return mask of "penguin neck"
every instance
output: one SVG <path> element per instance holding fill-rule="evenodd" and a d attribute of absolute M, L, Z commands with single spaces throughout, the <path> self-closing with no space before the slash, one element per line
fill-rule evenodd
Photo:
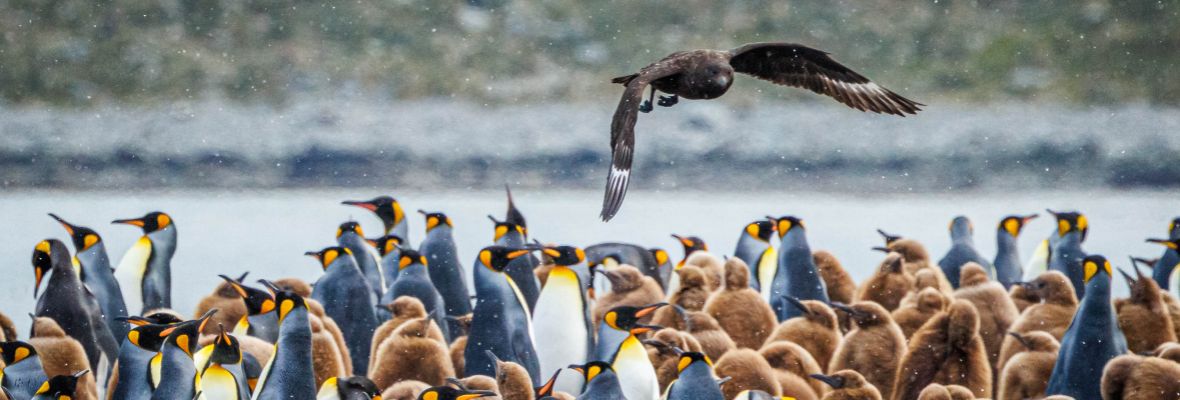
<path fill-rule="evenodd" d="M 973 235 L 968 231 L 964 228 L 960 228 L 956 227 L 951 233 L 952 242 L 955 244 L 960 244 L 973 245 Z"/>
<path fill-rule="evenodd" d="M 423 240 L 424 243 L 428 241 L 451 240 L 452 234 L 452 228 L 444 224 L 439 224 L 439 225 L 429 230 L 426 234 L 426 236 Z"/>
<path fill-rule="evenodd" d="M 687 381 L 698 382 L 712 382 L 715 378 L 709 365 L 701 361 L 697 361 L 686 367 L 679 375 L 678 379 Z"/>
<path fill-rule="evenodd" d="M 280 326 L 279 339 L 277 344 L 292 345 L 298 346 L 301 343 L 306 343 L 307 347 L 311 345 L 311 328 L 306 307 L 297 307 L 290 311 L 283 320 Z M 302 350 L 292 350 L 295 351 L 304 351 Z"/>
<path fill-rule="evenodd" d="M 387 234 L 391 233 L 401 238 L 404 242 L 409 243 L 408 230 L 408 224 L 404 218 L 400 221 L 394 222 L 394 224 L 391 228 L 387 223 L 386 226 L 386 232 Z"/>
<path fill-rule="evenodd" d="M 113 269 L 111 268 L 109 258 L 103 242 L 99 241 L 88 248 L 76 254 L 76 257 L 81 265 L 85 276 L 109 276 L 113 280 Z"/>
<path fill-rule="evenodd" d="M 1018 257 L 1017 238 L 1002 228 L 997 231 L 997 260 L 1001 257 Z"/>
<path fill-rule="evenodd" d="M 1080 249 L 1081 241 L 1081 237 L 1080 232 L 1073 231 L 1067 232 L 1065 236 L 1054 235 L 1059 237 L 1055 244 L 1055 248 L 1062 249 L 1069 249 L 1076 248 Z"/>
<path fill-rule="evenodd" d="M 159 257 L 167 260 L 171 259 L 176 249 L 177 237 L 177 231 L 174 225 L 170 225 L 164 228 L 146 235 L 152 243 L 152 257 L 155 258 Z"/>
<path fill-rule="evenodd" d="M 1113 311 L 1111 303 L 1110 286 L 1110 278 L 1099 272 L 1085 285 L 1085 293 L 1077 310 L 1077 315 L 1087 318 L 1095 318 L 1094 322 L 1098 318 L 1113 318 Z M 1086 323 L 1092 327 L 1093 323 Z"/>
<path fill-rule="evenodd" d="M 495 244 L 501 246 L 516 248 L 524 246 L 526 243 L 526 238 L 518 232 L 513 231 L 509 231 L 503 235 L 500 239 L 496 240 Z"/>
<path fill-rule="evenodd" d="M 600 373 L 596 376 L 588 383 L 586 388 L 583 393 L 603 394 L 607 395 L 612 394 L 622 394 L 622 388 L 615 372 L 607 370 Z"/>
<path fill-rule="evenodd" d="M 802 228 L 796 227 L 792 227 L 781 239 L 780 247 L 779 251 L 785 253 L 806 253 L 809 258 L 811 253 L 805 232 Z"/>
<path fill-rule="evenodd" d="M 1170 279 L 1174 269 L 1180 261 L 1180 254 L 1175 250 L 1169 248 L 1165 248 L 1164 252 L 1156 263 L 1152 267 L 1152 278 L 1160 287 L 1164 291 L 1170 290 Z"/>
<path fill-rule="evenodd" d="M 415 263 L 399 271 L 398 276 L 419 277 L 424 277 L 428 279 L 429 277 L 427 266 L 420 264 Z"/>
<path fill-rule="evenodd" d="M 353 259 L 349 256 L 342 255 L 338 260 L 332 262 L 325 271 L 325 277 L 330 276 L 346 276 L 355 275 L 363 277 L 359 267 Z"/>
<path fill-rule="evenodd" d="M 481 265 L 476 265 L 474 276 L 477 300 L 480 302 L 487 301 L 491 299 L 508 299 L 501 296 L 514 296 L 507 280 L 507 275 L 501 272 L 493 271 Z"/>

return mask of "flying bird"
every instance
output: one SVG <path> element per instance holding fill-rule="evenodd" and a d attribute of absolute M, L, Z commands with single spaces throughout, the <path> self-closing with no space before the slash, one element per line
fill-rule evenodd
<path fill-rule="evenodd" d="M 612 79 L 612 83 L 622 84 L 626 87 L 612 120 L 611 131 L 612 163 L 607 182 L 601 218 L 607 222 L 619 211 L 627 189 L 634 151 L 634 129 L 639 113 L 653 111 L 652 101 L 657 90 L 671 96 L 660 96 L 656 104 L 670 108 L 681 99 L 715 99 L 725 94 L 732 84 L 736 71 L 778 84 L 806 89 L 825 95 L 858 110 L 897 115 L 916 114 L 924 104 L 913 101 L 882 87 L 832 59 L 827 52 L 798 44 L 778 42 L 748 44 L 732 50 L 694 50 L 677 52 L 643 68 L 636 73 Z M 651 87 L 647 100 L 643 99 L 644 91 Z"/>

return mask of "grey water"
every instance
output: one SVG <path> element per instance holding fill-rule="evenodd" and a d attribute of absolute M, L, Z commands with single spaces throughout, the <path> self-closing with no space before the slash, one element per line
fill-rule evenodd
<path fill-rule="evenodd" d="M 1056 228 L 1044 209 L 1075 209 L 1087 213 L 1092 228 L 1084 249 L 1107 256 L 1115 266 L 1128 267 L 1127 255 L 1157 257 L 1162 249 L 1143 240 L 1164 235 L 1169 220 L 1180 214 L 1178 191 L 963 191 L 952 194 L 864 194 L 781 191 L 671 191 L 633 190 L 618 217 L 608 224 L 597 220 L 601 192 L 517 189 L 513 194 L 528 219 L 530 236 L 546 242 L 588 245 L 605 241 L 623 241 L 668 249 L 675 259 L 682 255 L 678 244 L 669 234 L 700 235 L 718 255 L 730 254 L 745 224 L 768 215 L 795 215 L 804 219 L 812 248 L 833 251 L 858 282 L 868 277 L 882 255 L 869 249 L 882 243 L 876 228 L 921 240 L 936 261 L 949 246 L 948 223 L 955 215 L 966 215 L 974 221 L 976 246 L 988 257 L 994 254 L 996 223 L 1007 214 L 1041 213 L 1041 217 L 1027 226 L 1019 244 L 1025 260 L 1037 243 Z M 302 253 L 334 244 L 337 224 L 351 219 L 361 222 L 368 236 L 380 234 L 381 223 L 365 210 L 339 205 L 341 200 L 370 198 L 379 194 L 393 194 L 407 210 L 414 244 L 423 237 L 424 221 L 415 209 L 446 212 L 453 220 L 461 259 L 469 269 L 478 250 L 492 241 L 492 226 L 486 215 L 504 216 L 505 202 L 503 191 L 391 191 L 339 188 L 308 190 L 239 190 L 113 191 L 19 190 L 0 191 L 0 261 L 5 278 L 0 280 L 0 308 L 26 332 L 29 319 L 20 317 L 33 310 L 33 272 L 30 260 L 33 245 L 45 238 L 69 239 L 62 228 L 45 213 L 54 212 L 73 223 L 95 228 L 105 239 L 114 266 L 140 233 L 137 228 L 109 223 L 115 219 L 141 216 L 152 210 L 166 211 L 174 218 L 180 241 L 172 266 L 174 308 L 185 314 L 220 281 L 217 274 L 236 275 L 249 270 L 252 278 L 298 277 L 312 282 L 322 273 L 317 263 Z M 1126 288 L 1116 274 L 1115 294 L 1126 294 Z"/>

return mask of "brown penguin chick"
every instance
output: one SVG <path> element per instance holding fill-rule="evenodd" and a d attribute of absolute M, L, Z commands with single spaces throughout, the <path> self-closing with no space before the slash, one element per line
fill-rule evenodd
<path fill-rule="evenodd" d="M 664 328 L 653 334 L 651 338 L 643 341 L 647 348 L 649 358 L 655 368 L 659 387 L 664 388 L 678 378 L 679 372 L 678 366 L 681 353 L 674 349 L 686 352 L 702 352 L 700 343 L 688 333 L 669 328 Z"/>
<path fill-rule="evenodd" d="M 1048 332 L 1056 339 L 1060 341 L 1068 328 L 1078 306 L 1078 301 L 1069 278 L 1057 271 L 1049 271 L 1042 274 L 1030 282 L 1021 283 L 1031 294 L 1040 298 L 1041 302 L 1030 306 L 1009 326 L 1009 331 L 1019 333 L 1026 333 L 1037 330 Z M 1000 354 L 996 364 L 998 368 L 1002 371 L 1008 360 L 1019 349 L 1013 338 L 1007 336 L 1001 346 Z"/>
<path fill-rule="evenodd" d="M 842 340 L 842 335 L 838 325 L 836 313 L 828 306 L 822 302 L 811 300 L 805 300 L 799 301 L 793 298 L 788 298 L 794 305 L 804 311 L 802 315 L 783 321 L 766 340 L 764 347 L 779 341 L 789 341 L 801 345 L 822 366 L 829 366 L 832 356 Z"/>
<path fill-rule="evenodd" d="M 1060 345 L 1058 341 L 1051 335 L 1042 331 L 1033 331 L 1024 334 L 1012 333 L 1010 334 L 1024 350 L 1012 356 L 1011 361 L 1004 367 L 999 375 L 996 394 L 997 400 L 1006 400 L 1036 398 L 1044 396 L 1052 370 L 1056 362 Z"/>
<path fill-rule="evenodd" d="M 408 380 L 404 380 L 394 384 L 383 391 L 381 397 L 384 400 L 417 400 L 420 393 L 431 387 L 422 381 Z"/>
<path fill-rule="evenodd" d="M 298 278 L 288 277 L 289 278 L 284 278 L 273 281 L 273 282 L 278 288 L 292 292 L 304 298 L 310 298 L 312 290 L 312 287 L 305 281 Z"/>
<path fill-rule="evenodd" d="M 1158 358 L 1133 355 L 1123 355 L 1110 360 L 1104 368 L 1101 385 L 1102 397 L 1108 399 L 1141 400 L 1156 399 L 1174 399 L 1180 396 L 1180 364 Z"/>
<path fill-rule="evenodd" d="M 434 386 L 446 384 L 446 378 L 455 376 L 448 348 L 440 341 L 431 337 L 430 331 L 439 329 L 431 318 L 427 316 L 405 322 L 397 329 L 379 346 L 377 356 L 369 371 L 369 377 L 380 387 L 387 387 L 401 380 L 409 379 L 421 381 Z"/>
<path fill-rule="evenodd" d="M 760 294 L 749 286 L 749 271 L 745 262 L 738 258 L 734 257 L 725 262 L 725 284 L 722 289 L 714 293 L 706 303 L 705 311 L 712 316 L 735 343 L 739 347 L 754 349 L 760 348 L 777 325 L 777 319 L 773 310 Z"/>
<path fill-rule="evenodd" d="M 890 314 L 881 306 L 874 302 L 857 302 L 849 306 L 833 303 L 838 311 L 850 314 L 854 327 L 844 338 L 836 350 L 828 367 L 828 371 L 838 371 L 848 369 L 857 371 L 883 395 L 892 394 L 895 371 L 906 350 L 906 340 L 901 330 L 893 320 Z"/>
<path fill-rule="evenodd" d="M 903 268 L 909 273 L 917 278 L 918 272 L 924 270 L 930 270 L 941 291 L 950 296 L 953 289 L 945 275 L 938 266 L 930 261 L 929 254 L 924 246 L 916 240 L 904 238 L 899 238 L 889 242 L 886 247 L 890 251 L 900 253 L 904 261 Z"/>
<path fill-rule="evenodd" d="M 474 375 L 459 380 L 464 386 L 471 390 L 484 390 L 496 392 L 498 393 L 499 388 L 496 379 L 485 375 Z"/>
<path fill-rule="evenodd" d="M 1140 353 L 1151 352 L 1164 343 L 1177 341 L 1175 329 L 1166 305 L 1163 300 L 1159 286 L 1152 278 L 1143 276 L 1136 267 L 1136 278 L 1119 268 L 1119 272 L 1123 275 L 1129 288 L 1129 297 L 1114 300 L 1118 324 L 1125 336 L 1128 348 L 1133 353 Z"/>
<path fill-rule="evenodd" d="M 746 390 L 760 390 L 775 396 L 781 396 L 782 389 L 769 363 L 757 351 L 747 348 L 739 348 L 727 352 L 716 363 L 715 370 L 716 376 L 732 378 L 720 388 L 727 399 L 734 398 L 740 392 Z"/>
<path fill-rule="evenodd" d="M 531 378 L 527 370 L 522 366 L 514 362 L 500 360 L 493 355 L 491 355 L 495 362 L 495 369 L 497 388 L 496 392 L 499 393 L 501 398 L 508 399 L 533 400 L 535 397 L 535 390 L 532 384 Z"/>
<path fill-rule="evenodd" d="M 216 335 L 219 331 L 218 325 L 233 328 L 248 312 L 244 300 L 228 282 L 221 281 L 213 292 L 198 301 L 192 319 L 198 319 L 211 309 L 218 309 L 205 326 L 205 330 L 200 334 L 207 335 Z"/>
<path fill-rule="evenodd" d="M 953 294 L 953 289 L 939 268 L 922 268 L 913 273 L 915 290 L 920 290 L 927 287 L 935 288 L 948 297 Z"/>
<path fill-rule="evenodd" d="M 822 396 L 817 394 L 811 384 L 814 380 L 801 377 L 774 369 L 773 373 L 782 391 L 782 398 L 798 400 L 819 400 Z"/>
<path fill-rule="evenodd" d="M 309 320 L 312 333 L 312 354 L 313 368 L 317 388 L 326 380 L 333 377 L 345 376 L 345 369 L 343 363 L 342 352 L 329 332 L 325 330 L 323 322 L 319 317 L 309 316 Z"/>
<path fill-rule="evenodd" d="M 813 260 L 826 287 L 826 291 L 830 301 L 838 302 L 848 304 L 853 303 L 856 290 L 856 285 L 854 281 L 842 266 L 842 265 L 835 255 L 825 250 L 818 250 L 813 253 Z"/>
<path fill-rule="evenodd" d="M 10 318 L 1 312 L 0 313 L 0 337 L 5 341 L 15 341 L 19 339 L 15 325 Z"/>
<path fill-rule="evenodd" d="M 716 291 L 721 287 L 724 277 L 724 261 L 720 258 L 707 251 L 695 251 L 687 256 L 684 262 L 684 266 L 691 265 L 696 266 L 701 269 L 704 274 L 707 285 L 710 291 Z"/>
<path fill-rule="evenodd" d="M 597 301 L 593 313 L 594 326 L 597 326 L 603 315 L 611 309 L 618 306 L 631 306 L 638 307 L 663 301 L 665 296 L 662 288 L 659 283 L 652 278 L 644 275 L 635 267 L 623 264 L 612 270 L 598 270 L 597 272 L 607 277 L 611 283 L 611 288 L 609 292 L 597 294 Z M 640 323 L 648 323 L 651 319 L 651 315 L 640 319 Z"/>
<path fill-rule="evenodd" d="M 892 313 L 892 317 L 901 329 L 907 340 L 923 325 L 931 318 L 943 311 L 951 300 L 934 287 L 926 287 L 913 296 L 913 301 L 903 305 Z"/>
<path fill-rule="evenodd" d="M 1040 302 L 1040 299 L 1027 289 L 1024 285 L 1018 284 L 1013 284 L 1009 290 L 1009 296 L 1013 303 L 1021 313 L 1030 306 Z"/>
<path fill-rule="evenodd" d="M 937 383 L 931 383 L 919 393 L 917 400 L 973 400 L 976 398 L 970 389 L 957 385 L 949 385 L 945 386 Z"/>
<path fill-rule="evenodd" d="M 392 316 L 390 320 L 384 322 L 375 330 L 372 338 L 370 356 L 368 365 L 373 365 L 378 348 L 393 332 L 397 328 L 403 323 L 412 319 L 416 319 L 421 318 L 427 315 L 424 305 L 416 298 L 409 296 L 399 296 L 392 303 L 381 306 L 391 313 Z"/>
<path fill-rule="evenodd" d="M 961 287 L 955 291 L 954 298 L 964 300 L 974 305 L 979 317 L 979 335 L 983 340 L 987 353 L 988 359 L 993 371 L 993 383 L 997 380 L 1000 369 L 997 364 L 1002 344 L 1011 326 L 1019 316 L 1019 312 L 1009 297 L 1007 292 L 999 282 L 990 281 L 985 270 L 979 264 L 972 262 L 962 265 L 960 276 Z"/>
<path fill-rule="evenodd" d="M 821 398 L 824 400 L 879 400 L 883 399 L 879 389 L 869 382 L 866 378 L 856 371 L 849 369 L 845 369 L 826 375 L 814 374 L 811 378 L 822 381 L 832 389 Z"/>
<path fill-rule="evenodd" d="M 829 387 L 821 382 L 807 378 L 814 374 L 821 374 L 825 371 L 805 348 L 794 342 L 782 341 L 776 341 L 765 346 L 758 351 L 776 371 L 781 373 L 778 377 L 785 396 L 798 396 L 794 394 L 795 390 L 794 379 L 786 378 L 782 375 L 789 375 L 799 378 L 810 388 L 812 393 L 818 397 L 828 392 Z"/>
<path fill-rule="evenodd" d="M 352 372 L 351 356 L 346 345 L 342 332 L 334 320 L 326 315 L 323 306 L 318 301 L 308 298 L 305 300 L 310 314 L 320 318 L 325 330 L 331 335 L 340 350 L 341 357 L 344 363 L 346 374 L 350 376 Z"/>
<path fill-rule="evenodd" d="M 449 351 L 453 367 L 457 376 L 465 376 L 465 351 L 468 340 L 468 334 L 471 325 L 473 314 L 468 314 L 455 318 L 462 330 L 463 335 L 454 339 L 449 346 Z"/>
<path fill-rule="evenodd" d="M 39 358 L 46 375 L 50 377 L 61 375 L 72 375 L 77 372 L 89 368 L 89 361 L 82 345 L 76 340 L 68 336 L 55 320 L 45 317 L 35 317 L 32 324 L 31 337 L 27 342 L 34 347 Z M 78 382 L 74 398 L 80 400 L 98 400 L 98 394 L 94 373 L 83 375 Z"/>
<path fill-rule="evenodd" d="M 719 359 L 729 351 L 737 347 L 735 343 L 712 316 L 703 311 L 694 311 L 688 313 L 687 322 L 687 330 L 700 344 L 703 352 L 712 359 Z"/>
<path fill-rule="evenodd" d="M 988 398 L 992 393 L 992 373 L 983 341 L 978 334 L 979 316 L 972 304 L 964 300 L 954 300 L 945 312 L 933 318 L 917 331 L 911 339 L 907 351 L 898 368 L 892 399 L 897 400 L 911 399 L 917 397 L 921 390 L 931 383 L 962 385 L 970 389 L 977 397 Z"/>
<path fill-rule="evenodd" d="M 1180 302 L 1170 293 L 1163 291 L 1161 297 L 1167 308 L 1170 317 L 1173 322 L 1176 337 L 1180 339 Z"/>
<path fill-rule="evenodd" d="M 881 305 L 889 312 L 897 309 L 902 298 L 914 289 L 914 280 L 912 276 L 904 271 L 901 254 L 890 252 L 877 268 L 873 275 L 859 287 L 856 296 L 858 301 L 874 301 Z"/>
<path fill-rule="evenodd" d="M 1163 344 L 1153 351 L 1152 356 L 1158 357 L 1180 363 L 1180 343 L 1172 342 Z"/>
<path fill-rule="evenodd" d="M 707 286 L 703 271 L 696 266 L 686 265 L 675 271 L 680 279 L 680 286 L 676 291 L 670 294 L 668 301 L 672 306 L 677 306 L 686 311 L 700 311 L 704 309 L 705 304 L 711 293 Z M 675 328 L 679 330 L 686 330 L 683 322 L 684 318 L 675 307 L 663 307 L 657 310 L 652 320 L 653 324 L 665 327 Z"/>

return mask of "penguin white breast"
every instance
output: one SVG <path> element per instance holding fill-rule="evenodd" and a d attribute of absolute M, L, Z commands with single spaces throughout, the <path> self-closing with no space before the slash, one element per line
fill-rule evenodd
<path fill-rule="evenodd" d="M 587 353 L 586 344 L 589 340 L 589 333 L 585 316 L 585 305 L 582 297 L 580 281 L 574 271 L 567 267 L 558 266 L 552 270 L 547 281 L 539 296 L 533 318 L 534 326 L 537 327 L 536 348 L 541 371 L 551 371 L 564 368 L 570 364 L 585 364 Z M 557 390 L 574 393 L 581 390 L 581 379 L 574 379 L 576 374 L 561 374 L 557 383 Z"/>
<path fill-rule="evenodd" d="M 201 376 L 201 389 L 203 399 L 214 400 L 239 400 L 238 384 L 235 377 L 227 370 L 220 366 L 215 364 L 206 369 Z"/>
<path fill-rule="evenodd" d="M 147 271 L 148 264 L 152 251 L 152 241 L 146 236 L 142 236 L 124 255 L 114 273 L 121 290 L 126 307 L 129 315 L 140 315 L 143 311 L 143 279 Z"/>
<path fill-rule="evenodd" d="M 766 249 L 759 258 L 757 269 L 759 288 L 763 299 L 770 303 L 772 284 L 777 272 L 778 264 L 777 249 L 772 246 Z"/>
<path fill-rule="evenodd" d="M 653 367 L 643 346 L 636 337 L 632 335 L 627 338 L 620 347 L 613 364 L 625 396 L 629 400 L 657 400 L 660 396 L 659 384 Z"/>

